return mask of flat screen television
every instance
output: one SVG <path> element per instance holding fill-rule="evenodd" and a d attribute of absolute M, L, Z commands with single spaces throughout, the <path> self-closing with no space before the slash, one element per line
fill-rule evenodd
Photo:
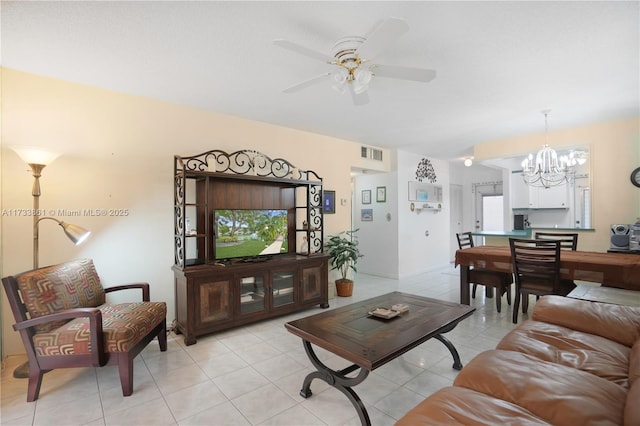
<path fill-rule="evenodd" d="M 238 259 L 242 258 L 248 260 L 265 260 L 271 256 L 288 253 L 288 210 L 252 209 L 220 209 L 215 211 L 215 260 Z"/>

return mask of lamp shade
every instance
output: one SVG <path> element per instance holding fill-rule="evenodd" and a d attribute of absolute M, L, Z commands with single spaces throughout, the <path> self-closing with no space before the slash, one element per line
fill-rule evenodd
<path fill-rule="evenodd" d="M 45 150 L 41 148 L 30 146 L 14 146 L 10 148 L 12 148 L 25 163 L 30 164 L 48 165 L 54 161 L 57 157 L 62 154 Z"/>
<path fill-rule="evenodd" d="M 89 236 L 91 232 L 77 225 L 67 223 L 60 220 L 59 224 L 63 229 L 68 238 L 76 245 L 78 245 L 85 241 Z"/>

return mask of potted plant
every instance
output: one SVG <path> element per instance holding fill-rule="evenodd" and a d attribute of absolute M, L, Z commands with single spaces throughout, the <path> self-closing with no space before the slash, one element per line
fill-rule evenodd
<path fill-rule="evenodd" d="M 350 269 L 357 273 L 356 265 L 358 258 L 361 257 L 357 244 L 352 238 L 354 233 L 359 230 L 343 231 L 337 235 L 331 236 L 325 244 L 325 250 L 330 259 L 331 270 L 338 270 L 342 278 L 335 280 L 337 296 L 348 297 L 352 295 L 353 287 L 353 280 L 347 278 L 348 270 Z"/>

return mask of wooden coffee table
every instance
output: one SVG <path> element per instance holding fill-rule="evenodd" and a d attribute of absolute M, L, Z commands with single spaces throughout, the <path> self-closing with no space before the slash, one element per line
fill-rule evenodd
<path fill-rule="evenodd" d="M 286 323 L 287 330 L 302 338 L 304 347 L 308 357 L 317 370 L 307 375 L 304 380 L 300 395 L 306 399 L 312 395 L 310 386 L 313 379 L 320 379 L 344 393 L 354 406 L 363 425 L 370 425 L 370 419 L 362 401 L 352 388 L 362 382 L 370 372 L 417 346 L 432 338 L 439 340 L 448 348 L 453 358 L 453 368 L 459 370 L 463 367 L 458 352 L 452 343 L 441 335 L 454 329 L 459 322 L 472 314 L 476 309 L 469 306 L 398 292 L 393 292 L 381 296 Z M 313 349 L 312 344 L 325 349 L 354 364 L 340 370 L 330 369 L 319 360 Z M 390 319 L 381 319 L 368 314 L 376 308 L 389 308 L 397 304 L 405 304 L 409 306 L 409 311 Z M 358 374 L 354 377 L 346 376 L 359 369 Z"/>

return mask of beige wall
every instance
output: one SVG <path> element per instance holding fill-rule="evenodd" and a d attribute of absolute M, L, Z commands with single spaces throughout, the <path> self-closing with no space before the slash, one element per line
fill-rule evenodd
<path fill-rule="evenodd" d="M 351 200 L 350 172 L 352 167 L 389 172 L 392 153 L 385 151 L 384 164 L 360 159 L 360 144 L 352 142 L 235 117 L 33 75 L 3 68 L 1 86 L 2 137 L 0 155 L 1 208 L 6 212 L 32 208 L 32 178 L 29 169 L 8 146 L 14 145 L 34 145 L 61 152 L 62 156 L 43 170 L 41 208 L 54 213 L 60 219 L 86 227 L 92 231 L 92 237 L 82 246 L 73 246 L 53 222 L 46 221 L 41 224 L 40 265 L 46 265 L 80 257 L 92 257 L 106 286 L 133 281 L 149 281 L 153 300 L 165 300 L 169 306 L 169 322 L 173 319 L 174 306 L 172 266 L 173 262 L 172 165 L 174 154 L 193 155 L 212 149 L 226 150 L 253 149 L 272 157 L 283 157 L 302 169 L 312 169 L 324 178 L 325 188 L 335 190 L 337 199 Z M 608 223 L 630 221 L 640 214 L 640 191 L 629 184 L 629 173 L 640 163 L 639 120 L 635 119 L 575 129 L 568 134 L 567 140 L 591 145 L 594 182 L 594 225 L 596 233 L 580 240 L 594 247 L 608 246 Z M 0 215 L 1 247 L 0 275 L 4 276 L 30 269 L 32 263 L 31 218 L 14 214 Z M 474 153 L 477 159 L 527 152 L 542 145 L 541 135 L 485 143 Z M 3 355 L 23 352 L 18 336 L 10 327 L 13 322 L 3 291 L 2 310 Z M 337 202 L 335 215 L 325 215 L 326 233 L 333 234 L 351 227 L 350 203 Z M 58 214 L 58 209 L 75 209 L 120 208 L 130 210 L 127 217 L 66 217 Z"/>
<path fill-rule="evenodd" d="M 633 223 L 640 215 L 640 190 L 631 184 L 630 177 L 632 170 L 640 165 L 640 117 L 606 122 L 575 128 L 548 132 L 548 144 L 555 148 L 588 145 L 590 149 L 592 200 L 592 227 L 596 232 L 580 232 L 580 250 L 605 251 L 609 246 L 609 234 L 610 224 L 621 223 Z M 545 142 L 545 133 L 539 133 L 489 142 L 475 146 L 474 153 L 475 160 L 480 160 L 517 155 L 525 155 L 530 152 L 536 152 Z"/>
<path fill-rule="evenodd" d="M 92 230 L 91 238 L 81 246 L 73 246 L 53 221 L 42 222 L 40 228 L 40 266 L 80 257 L 93 257 L 105 286 L 134 281 L 150 281 L 152 299 L 167 301 L 169 310 L 168 322 L 174 319 L 173 260 L 173 154 L 192 155 L 212 149 L 219 149 L 231 152 L 241 149 L 257 150 L 271 157 L 285 158 L 301 169 L 312 169 L 324 178 L 325 189 L 335 189 L 337 200 L 351 198 L 350 173 L 352 164 L 370 169 L 389 167 L 381 163 L 360 161 L 360 144 L 352 142 L 235 117 L 33 75 L 7 69 L 2 69 L 2 181 L 1 207 L 6 214 L 1 217 L 2 262 L 0 274 L 4 276 L 30 269 L 32 265 L 32 219 L 16 212 L 33 207 L 31 192 L 33 178 L 28 168 L 8 146 L 15 145 L 34 145 L 63 153 L 60 157 L 44 169 L 41 181 L 42 192 L 40 207 L 58 218 Z M 3 292 L 2 326 L 5 356 L 23 351 L 17 334 L 11 330 L 11 314 Z M 329 234 L 350 228 L 350 203 L 336 204 L 336 214 L 325 216 L 325 229 Z M 116 217 L 64 217 L 58 210 L 97 209 L 128 209 L 128 215 Z"/>

